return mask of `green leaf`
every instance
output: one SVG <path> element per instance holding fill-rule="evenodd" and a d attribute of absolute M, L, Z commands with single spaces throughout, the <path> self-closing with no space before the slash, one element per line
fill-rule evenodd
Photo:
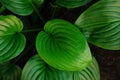
<path fill-rule="evenodd" d="M 82 6 L 86 4 L 92 0 L 56 0 L 56 4 L 57 4 L 63 7 L 70 8 L 74 8 Z"/>
<path fill-rule="evenodd" d="M 39 6 L 43 4 L 45 0 L 32 0 L 34 3 L 35 4 Z"/>
<path fill-rule="evenodd" d="M 92 63 L 86 68 L 84 70 L 76 72 L 74 72 L 74 79 L 72 80 L 100 80 L 100 73 L 99 69 L 98 64 L 95 58 L 93 57 Z"/>
<path fill-rule="evenodd" d="M 90 63 L 92 59 L 90 49 L 89 51 L 89 47 L 85 38 L 76 26 L 72 24 L 71 23 L 64 20 L 59 19 L 56 19 L 49 21 L 45 24 L 44 29 L 44 31 L 39 32 L 39 33 L 36 40 L 36 48 L 40 57 L 46 62 L 53 67 L 57 69 L 64 70 L 73 71 L 83 69 Z"/>
<path fill-rule="evenodd" d="M 19 55 L 23 50 L 25 46 L 26 42 L 25 36 L 19 32 L 22 30 L 23 26 L 22 22 L 16 17 L 12 15 L 8 15 L 6 16 L 0 16 L 0 62 L 8 61 Z"/>
<path fill-rule="evenodd" d="M 25 65 L 23 69 L 22 76 L 21 75 L 21 80 L 100 80 L 100 74 L 98 65 L 96 60 L 95 59 L 94 57 L 92 62 L 88 67 L 81 71 L 82 70 L 78 71 L 66 71 L 58 70 L 52 67 L 47 64 L 37 55 L 36 55 L 31 58 L 30 59 Z"/>
<path fill-rule="evenodd" d="M 105 49 L 114 50 L 120 50 L 120 8 L 119 3 L 120 5 L 120 0 L 100 0 L 89 8 L 79 16 L 75 23 L 84 34 L 90 43 L 91 43 L 97 46 Z"/>
<path fill-rule="evenodd" d="M 20 80 L 21 72 L 22 72 L 20 67 L 16 65 L 8 63 L 0 63 L 0 80 Z"/>
<path fill-rule="evenodd" d="M 62 71 L 55 69 L 44 62 L 39 56 L 36 55 L 31 58 L 30 59 L 26 64 L 23 69 L 21 80 L 72 80 L 72 74 L 71 73 L 66 71 Z"/>
<path fill-rule="evenodd" d="M 30 0 L 0 0 L 1 3 L 9 10 L 16 14 L 23 15 L 23 16 L 31 14 L 33 11 L 33 9 L 31 5 Z"/>
<path fill-rule="evenodd" d="M 34 3 L 38 4 L 36 3 L 41 4 L 43 3 L 43 0 L 0 0 L 1 3 L 9 10 L 16 14 L 24 16 L 28 15 L 32 13 L 34 9 L 33 7 L 33 3 Z"/>

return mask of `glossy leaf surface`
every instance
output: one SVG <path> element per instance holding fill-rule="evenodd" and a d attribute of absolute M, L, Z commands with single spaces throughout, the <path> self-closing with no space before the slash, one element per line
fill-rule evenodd
<path fill-rule="evenodd" d="M 82 6 L 86 4 L 92 0 L 56 0 L 56 4 L 57 4 L 63 7 L 70 8 L 74 8 Z"/>
<path fill-rule="evenodd" d="M 21 68 L 19 66 L 8 63 L 0 63 L 0 80 L 20 80 L 21 72 Z"/>
<path fill-rule="evenodd" d="M 52 67 L 47 64 L 37 55 L 31 58 L 30 59 L 26 64 L 24 67 L 22 74 L 21 80 L 100 80 L 100 76 L 99 69 L 97 62 L 95 59 L 94 57 L 92 62 L 88 67 L 81 71 L 82 70 L 78 71 L 74 71 L 76 72 L 70 71 L 66 71 L 58 70 Z"/>
<path fill-rule="evenodd" d="M 22 23 L 17 17 L 10 15 L 6 16 L 0 16 L 0 62 L 2 62 L 10 60 L 19 55 L 23 50 L 25 46 L 26 40 L 23 34 L 20 33 L 21 29 L 22 31 L 23 25 Z"/>
<path fill-rule="evenodd" d="M 91 55 L 87 42 L 85 38 L 76 26 L 72 24 L 71 23 L 64 20 L 59 19 L 55 19 L 50 21 L 49 21 L 45 24 L 44 29 L 44 31 L 39 32 L 39 33 L 36 40 L 36 46 L 39 56 L 46 62 L 53 67 L 58 68 L 56 69 L 72 71 L 83 69 L 90 63 L 92 59 Z"/>
<path fill-rule="evenodd" d="M 51 67 L 43 61 L 40 57 L 36 55 L 37 56 L 32 57 L 26 64 L 23 70 L 21 80 L 72 80 L 72 74 L 70 72 L 62 71 L 55 69 Z"/>
<path fill-rule="evenodd" d="M 114 50 L 120 50 L 120 8 L 119 3 L 120 5 L 120 0 L 101 0 L 99 1 L 93 5 L 80 15 L 78 19 L 77 19 L 75 23 L 84 34 L 87 38 L 89 42 L 97 46 L 105 49 Z"/>

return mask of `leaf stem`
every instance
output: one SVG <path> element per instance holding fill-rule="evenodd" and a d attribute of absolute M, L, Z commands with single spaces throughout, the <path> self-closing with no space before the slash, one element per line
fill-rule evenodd
<path fill-rule="evenodd" d="M 5 8 L 6 9 L 4 5 L 3 4 L 0 8 L 0 12 L 1 14 L 4 10 L 5 12 Z"/>
<path fill-rule="evenodd" d="M 60 8 L 58 6 L 51 3 L 50 4 L 50 5 L 53 9 L 51 19 L 53 19 L 57 10 L 57 8 Z"/>
<path fill-rule="evenodd" d="M 33 32 L 42 30 L 42 28 L 38 28 L 40 29 L 30 29 L 21 31 L 22 33 Z"/>
<path fill-rule="evenodd" d="M 34 10 L 42 22 L 45 23 L 45 20 L 44 20 L 42 15 L 41 15 L 36 7 L 32 2 L 31 4 Z"/>

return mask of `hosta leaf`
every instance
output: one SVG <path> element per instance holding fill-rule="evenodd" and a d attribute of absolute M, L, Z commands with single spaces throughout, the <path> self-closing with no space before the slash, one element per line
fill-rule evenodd
<path fill-rule="evenodd" d="M 86 4 L 92 0 L 56 0 L 56 4 L 57 4 L 64 7 L 69 8 L 74 8 L 82 6 Z"/>
<path fill-rule="evenodd" d="M 99 69 L 98 64 L 95 58 L 93 56 L 93 61 L 92 62 L 88 67 L 81 71 L 74 72 L 74 79 L 72 80 L 100 80 L 100 73 Z"/>
<path fill-rule="evenodd" d="M 50 65 L 58 69 L 63 70 L 67 70 L 72 71 L 82 69 L 84 69 L 91 61 L 92 60 L 90 51 L 87 43 L 86 40 L 82 34 L 77 27 L 69 22 L 68 22 L 64 20 L 59 19 L 55 19 L 50 21 L 49 21 L 45 24 L 44 29 L 44 31 L 41 31 L 38 35 L 36 41 L 36 47 L 38 52 L 42 59 Z"/>
<path fill-rule="evenodd" d="M 21 72 L 21 68 L 18 66 L 13 64 L 7 63 L 0 63 L 0 80 L 20 80 Z"/>
<path fill-rule="evenodd" d="M 62 71 L 55 69 L 44 62 L 39 56 L 36 55 L 30 59 L 26 64 L 24 67 L 22 74 L 21 80 L 72 80 L 72 73 L 70 72 Z"/>
<path fill-rule="evenodd" d="M 38 1 L 39 3 L 38 4 L 40 4 L 44 3 L 43 2 L 43 0 L 0 0 L 1 3 L 8 9 L 14 13 L 20 15 L 24 16 L 28 15 L 32 13 L 34 8 L 32 4 L 35 3 L 36 3 L 36 5 Z"/>
<path fill-rule="evenodd" d="M 97 46 L 105 49 L 114 50 L 120 50 L 120 8 L 119 3 L 120 5 L 120 0 L 101 0 L 99 1 L 95 4 L 89 8 L 84 12 L 80 15 L 80 16 L 76 21 L 75 23 L 85 35 L 90 43 L 91 43 Z"/>
<path fill-rule="evenodd" d="M 25 46 L 26 40 L 23 34 L 20 33 L 21 29 L 22 31 L 23 25 L 22 23 L 17 17 L 10 15 L 6 16 L 0 16 L 0 62 L 7 61 L 12 59 L 20 54 L 23 50 Z"/>
<path fill-rule="evenodd" d="M 26 64 L 24 67 L 22 74 L 21 80 L 100 80 L 100 76 L 99 69 L 97 62 L 95 59 L 94 57 L 92 62 L 88 67 L 81 71 L 82 70 L 78 71 L 72 71 L 74 72 L 69 71 L 66 71 L 58 70 L 52 67 L 47 64 L 37 55 L 36 55 L 31 58 L 30 59 Z"/>

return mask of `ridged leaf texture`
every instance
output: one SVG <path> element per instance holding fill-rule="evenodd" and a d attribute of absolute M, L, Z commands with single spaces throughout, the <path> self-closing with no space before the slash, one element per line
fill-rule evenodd
<path fill-rule="evenodd" d="M 74 75 L 73 80 L 100 80 L 100 73 L 98 64 L 95 58 L 93 57 L 92 63 L 86 68 L 84 70 L 80 71 L 74 72 L 73 77 Z"/>
<path fill-rule="evenodd" d="M 21 80 L 72 80 L 72 74 L 70 72 L 62 71 L 55 69 L 47 64 L 37 55 L 36 55 L 32 57 L 26 64 L 23 69 Z"/>
<path fill-rule="evenodd" d="M 25 46 L 26 41 L 25 36 L 21 33 L 19 32 L 22 30 L 23 26 L 22 22 L 21 21 L 21 20 L 16 17 L 12 15 L 9 15 L 5 16 L 0 16 L 0 62 L 8 61 L 19 55 L 23 50 Z"/>
<path fill-rule="evenodd" d="M 0 63 L 0 80 L 20 80 L 20 77 L 22 72 L 20 67 L 16 65 L 8 63 Z"/>
<path fill-rule="evenodd" d="M 34 6 L 33 8 L 34 3 L 38 4 L 36 3 L 41 4 L 43 3 L 43 0 L 0 0 L 0 1 L 7 9 L 16 14 L 24 16 L 29 15 L 33 12 L 34 8 Z"/>
<path fill-rule="evenodd" d="M 39 32 L 39 33 L 36 40 L 36 48 L 39 55 L 46 62 L 53 67 L 58 69 L 63 70 L 73 71 L 83 69 L 92 61 L 91 53 L 89 47 L 85 38 L 76 26 L 69 22 L 64 20 L 59 19 L 55 19 L 47 22 L 44 27 L 44 31 Z"/>
<path fill-rule="evenodd" d="M 75 23 L 84 34 L 87 38 L 89 42 L 97 46 L 105 49 L 114 50 L 120 50 L 120 8 L 119 3 L 120 5 L 120 0 L 100 0 L 89 8 L 79 16 Z"/>
<path fill-rule="evenodd" d="M 73 72 L 75 71 L 64 71 L 56 69 L 50 66 L 46 63 L 37 55 L 36 55 L 31 58 L 30 59 L 25 65 L 23 69 L 21 80 L 100 80 L 100 76 L 99 69 L 97 62 L 95 59 L 94 57 L 92 62 L 88 67 L 81 71 L 82 70 L 78 71 Z"/>
<path fill-rule="evenodd" d="M 82 6 L 86 4 L 92 0 L 56 0 L 56 4 L 57 4 L 63 7 L 70 8 L 74 8 Z"/>

